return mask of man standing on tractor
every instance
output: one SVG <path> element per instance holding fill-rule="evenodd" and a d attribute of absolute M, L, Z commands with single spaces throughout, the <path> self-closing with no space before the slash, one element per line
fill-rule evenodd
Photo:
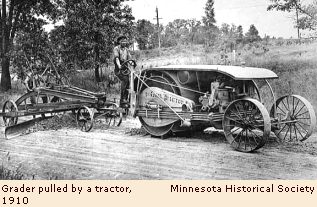
<path fill-rule="evenodd" d="M 113 51 L 114 55 L 114 59 L 115 69 L 114 71 L 116 76 L 120 79 L 121 83 L 120 105 L 122 108 L 122 106 L 126 106 L 128 103 L 128 97 L 129 79 L 129 75 L 124 73 L 123 71 L 128 70 L 126 65 L 121 65 L 126 61 L 131 59 L 131 55 L 128 49 L 128 44 L 127 37 L 125 36 L 119 36 L 116 42 L 117 46 L 116 47 L 115 46 Z"/>

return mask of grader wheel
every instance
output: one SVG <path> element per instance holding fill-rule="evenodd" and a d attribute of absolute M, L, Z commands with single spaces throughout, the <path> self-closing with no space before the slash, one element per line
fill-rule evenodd
<path fill-rule="evenodd" d="M 118 110 L 119 107 L 115 104 L 112 104 L 107 107 L 107 111 L 104 113 L 106 125 L 109 127 L 112 126 L 120 126 L 121 122 L 122 124 L 123 113 L 119 111 Z"/>
<path fill-rule="evenodd" d="M 288 142 L 291 141 L 303 141 L 310 137 L 313 131 L 316 124 L 316 118 L 314 110 L 311 104 L 304 98 L 300 96 L 296 95 L 292 95 L 288 96 L 284 96 L 280 98 L 276 101 L 276 114 L 278 121 L 277 126 L 274 131 L 275 135 L 282 141 Z M 272 118 L 274 115 L 274 109 L 273 106 L 270 112 Z"/>
<path fill-rule="evenodd" d="M 269 114 L 263 105 L 258 101 L 254 99 L 249 98 L 233 101 L 228 107 L 225 112 L 223 120 L 223 127 L 226 139 L 234 149 L 239 151 L 246 152 L 251 152 L 256 150 L 264 146 L 266 142 L 269 137 L 271 129 L 271 124 Z"/>
<path fill-rule="evenodd" d="M 5 102 L 3 106 L 2 112 L 6 113 L 11 112 L 17 112 L 18 110 L 18 108 L 15 102 L 11 100 L 9 100 Z M 9 117 L 3 116 L 3 120 L 6 127 L 13 126 L 11 125 L 16 125 L 18 121 L 18 117 L 17 116 L 15 117 Z"/>
<path fill-rule="evenodd" d="M 92 129 L 94 120 L 94 115 L 91 109 L 86 106 L 81 106 L 77 112 L 76 117 L 77 124 L 81 131 L 88 132 Z"/>

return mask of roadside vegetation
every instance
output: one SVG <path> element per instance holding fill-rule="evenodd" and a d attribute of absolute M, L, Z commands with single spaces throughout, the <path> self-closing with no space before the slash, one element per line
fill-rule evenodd
<path fill-rule="evenodd" d="M 21 165 L 16 168 L 15 167 L 12 171 L 10 164 L 10 153 L 8 153 L 2 158 L 0 168 L 0 180 L 20 180 L 25 179 L 25 177 L 20 168 L 21 168 Z"/>

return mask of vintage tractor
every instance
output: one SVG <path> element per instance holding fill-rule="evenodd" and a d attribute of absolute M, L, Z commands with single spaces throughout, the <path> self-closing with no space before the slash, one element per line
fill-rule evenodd
<path fill-rule="evenodd" d="M 139 75 L 131 74 L 136 77 L 131 85 L 132 90 L 136 97 L 132 99 L 133 110 L 147 132 L 154 136 L 163 136 L 173 132 L 191 130 L 211 126 L 224 131 L 224 135 L 231 146 L 238 151 L 249 152 L 259 149 L 264 145 L 273 131 L 279 139 L 287 141 L 295 140 L 302 141 L 306 140 L 312 133 L 316 124 L 316 117 L 312 105 L 303 97 L 296 95 L 287 95 L 276 99 L 268 80 L 279 78 L 276 74 L 268 69 L 236 66 L 216 65 L 170 65 L 146 69 Z M 263 80 L 269 87 L 274 103 L 269 111 L 263 106 L 260 91 L 255 81 Z"/>

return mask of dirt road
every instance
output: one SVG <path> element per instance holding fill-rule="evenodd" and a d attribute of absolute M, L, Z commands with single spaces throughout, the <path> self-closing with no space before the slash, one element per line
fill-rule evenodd
<path fill-rule="evenodd" d="M 8 140 L 4 139 L 2 126 L 0 142 L 0 157 L 5 161 L 9 151 L 10 160 L 3 163 L 14 168 L 20 166 L 19 169 L 27 175 L 36 179 L 317 179 L 317 134 L 315 134 L 304 143 L 279 144 L 272 139 L 266 146 L 255 153 L 243 153 L 232 150 L 221 133 L 195 135 L 194 137 L 174 137 L 166 139 L 154 138 L 141 133 L 133 133 L 133 129 L 140 129 L 140 123 L 136 120 L 125 120 L 122 126 L 105 129 L 101 127 L 94 128 L 91 132 L 85 133 L 75 128 L 64 128 L 59 130 L 41 131 Z"/>

